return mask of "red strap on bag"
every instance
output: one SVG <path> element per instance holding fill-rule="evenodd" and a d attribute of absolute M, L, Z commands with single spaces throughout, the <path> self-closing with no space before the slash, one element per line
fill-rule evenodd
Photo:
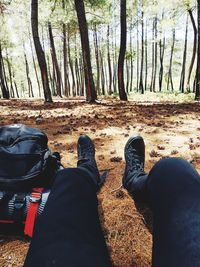
<path fill-rule="evenodd" d="M 36 219 L 39 206 L 41 198 L 42 193 L 44 189 L 42 188 L 33 188 L 33 190 L 32 194 L 30 198 L 30 203 L 28 209 L 25 225 L 24 232 L 24 234 L 30 236 L 28 237 L 32 237 L 34 228 L 35 220 Z"/>

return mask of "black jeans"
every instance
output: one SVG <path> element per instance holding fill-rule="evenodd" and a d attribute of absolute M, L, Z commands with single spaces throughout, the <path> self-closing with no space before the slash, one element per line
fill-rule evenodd
<path fill-rule="evenodd" d="M 24 266 L 29 267 L 110 267 L 111 265 L 106 245 L 100 223 L 98 213 L 98 203 L 96 193 L 96 187 L 94 182 L 84 169 L 75 168 L 73 169 L 67 169 L 60 171 L 55 179 L 55 182 L 43 213 L 38 219 L 36 225 L 34 233 Z"/>
<path fill-rule="evenodd" d="M 158 162 L 149 173 L 146 184 L 146 194 L 148 194 L 148 200 L 153 212 L 154 221 L 153 226 L 153 254 L 152 265 L 156 267 L 200 267 L 200 177 L 196 170 L 187 162 L 179 158 L 170 158 L 168 159 L 164 159 Z"/>
<path fill-rule="evenodd" d="M 75 267 L 106 267 L 111 266 L 98 215 L 98 206 L 96 194 L 96 189 L 86 171 L 77 169 L 67 169 L 58 173 L 51 193 L 44 212 L 37 222 L 35 231 L 25 263 L 25 267 L 49 267 L 53 266 L 60 267 L 64 266 Z M 148 201 L 152 209 L 154 215 L 153 246 L 153 256 L 152 265 L 158 267 L 192 267 L 200 266 L 200 179 L 199 175 L 191 165 L 185 161 L 181 159 L 174 158 L 161 160 L 155 165 L 149 174 L 141 178 L 144 183 L 143 190 L 140 190 L 141 198 L 145 197 Z"/>

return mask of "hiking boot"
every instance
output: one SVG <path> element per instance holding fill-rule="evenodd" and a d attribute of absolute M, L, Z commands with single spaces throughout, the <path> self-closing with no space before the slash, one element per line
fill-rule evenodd
<path fill-rule="evenodd" d="M 146 182 L 147 176 L 144 171 L 145 155 L 145 146 L 143 138 L 141 136 L 137 136 L 135 137 L 131 137 L 126 144 L 125 149 L 124 151 L 126 164 L 123 179 L 123 185 L 133 197 L 135 199 L 142 199 L 145 192 Z"/>
<path fill-rule="evenodd" d="M 101 184 L 100 177 L 98 169 L 95 158 L 95 148 L 93 143 L 91 139 L 86 135 L 81 135 L 79 138 L 78 142 L 77 147 L 78 158 L 77 167 L 82 169 L 82 168 L 86 170 L 92 178 L 95 183 L 95 185 L 99 188 Z"/>

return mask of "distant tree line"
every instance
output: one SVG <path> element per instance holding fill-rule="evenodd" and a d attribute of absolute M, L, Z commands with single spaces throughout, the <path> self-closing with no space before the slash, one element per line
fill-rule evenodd
<path fill-rule="evenodd" d="M 2 28 L 0 36 L 0 77 L 1 97 L 7 99 L 11 98 L 44 96 L 45 102 L 52 102 L 53 97 L 85 96 L 88 102 L 95 102 L 99 95 L 119 95 L 120 99 L 126 101 L 130 92 L 161 92 L 166 91 L 173 92 L 178 91 L 182 93 L 189 92 L 195 93 L 195 99 L 200 101 L 200 1 L 171 1 L 167 4 L 163 0 L 155 1 L 139 0 L 135 1 L 117 0 L 67 0 L 48 1 L 41 3 L 36 0 L 31 0 L 31 15 L 27 14 L 24 18 L 26 28 L 24 30 L 25 34 L 19 26 L 21 37 L 21 45 L 23 53 L 23 65 L 18 70 L 13 54 L 8 52 L 17 50 L 9 32 Z M 3 21 L 9 23 L 12 1 L 0 1 L 0 15 Z M 50 17 L 43 19 L 44 15 L 40 14 L 40 7 L 43 3 L 50 12 Z M 25 75 L 21 78 L 16 78 L 20 69 Z M 26 3 L 18 2 L 22 9 L 26 7 Z M 190 33 L 188 29 L 192 29 L 193 37 L 188 38 Z M 181 42 L 177 33 L 182 32 Z M 54 35 L 59 35 L 59 41 Z"/>

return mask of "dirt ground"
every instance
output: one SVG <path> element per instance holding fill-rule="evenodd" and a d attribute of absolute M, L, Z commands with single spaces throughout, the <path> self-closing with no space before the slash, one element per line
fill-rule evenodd
<path fill-rule="evenodd" d="M 152 236 L 149 230 L 151 219 L 146 221 L 142 214 L 148 215 L 148 210 L 144 207 L 139 207 L 143 212 L 139 214 L 133 201 L 121 186 L 121 181 L 124 168 L 124 159 L 123 150 L 126 142 L 131 135 L 139 134 L 144 137 L 146 145 L 146 171 L 149 171 L 156 161 L 164 157 L 173 156 L 180 156 L 190 161 L 200 172 L 200 105 L 196 103 L 176 103 L 142 102 L 138 103 L 134 102 L 122 103 L 116 100 L 102 100 L 99 104 L 93 105 L 88 104 L 81 100 L 57 101 L 52 105 L 48 104 L 44 106 L 42 101 L 19 101 L 15 100 L 9 101 L 0 101 L 1 108 L 0 125 L 15 123 L 25 123 L 33 127 L 39 127 L 47 133 L 49 138 L 49 145 L 53 150 L 61 153 L 63 165 L 69 167 L 76 165 L 77 158 L 76 149 L 76 143 L 80 134 L 88 134 L 94 141 L 96 147 L 97 161 L 100 170 L 110 170 L 105 184 L 98 196 L 100 205 L 101 220 L 106 239 L 113 262 L 116 267 L 146 267 L 151 265 Z M 12 237 L 0 236 L 0 267 L 22 266 L 28 247 L 29 243 L 21 237 Z"/>

